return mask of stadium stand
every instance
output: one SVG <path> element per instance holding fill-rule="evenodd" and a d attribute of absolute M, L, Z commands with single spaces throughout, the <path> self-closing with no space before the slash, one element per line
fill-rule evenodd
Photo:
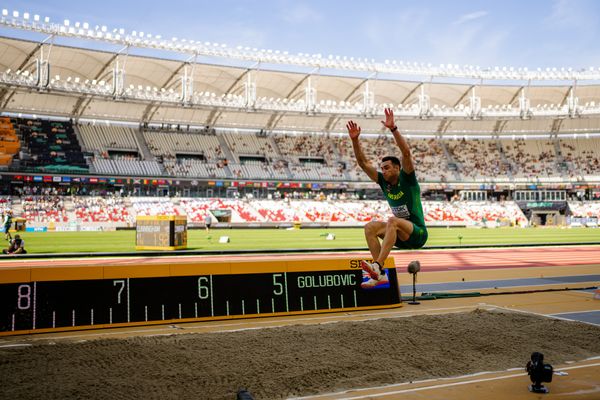
<path fill-rule="evenodd" d="M 277 159 L 280 155 L 271 142 L 269 136 L 259 136 L 258 133 L 246 133 L 224 132 L 223 135 L 228 146 L 233 152 L 236 159 L 241 162 L 240 156 L 261 156 L 268 160 L 273 159 Z"/>
<path fill-rule="evenodd" d="M 20 150 L 21 144 L 10 118 L 4 117 L 0 117 L 0 168 L 6 169 L 12 162 L 14 156 L 17 155 Z"/>
<path fill-rule="evenodd" d="M 133 217 L 138 216 L 170 215 L 182 215 L 178 207 L 175 206 L 169 198 L 149 197 L 130 197 L 131 205 L 131 212 L 128 213 Z"/>
<path fill-rule="evenodd" d="M 126 223 L 131 222 L 129 211 L 124 199 L 117 197 L 100 197 L 92 196 L 88 197 L 78 196 L 73 198 L 75 220 L 79 223 Z"/>
<path fill-rule="evenodd" d="M 36 119 L 27 119 L 17 118 L 13 122 L 20 137 L 22 146 L 20 154 L 20 166 L 27 169 L 50 172 L 88 172 L 88 166 L 83 156 L 82 151 L 71 122 L 65 121 L 56 121 Z"/>
<path fill-rule="evenodd" d="M 463 139 L 457 140 L 451 140 L 447 142 L 447 147 L 451 156 L 459 165 L 460 174 L 464 180 L 485 181 L 493 177 L 496 180 L 502 179 L 508 181 L 510 176 L 510 167 L 508 163 L 505 163 L 502 157 L 500 148 L 497 141 L 491 140 L 471 139 L 469 140 Z"/>
<path fill-rule="evenodd" d="M 95 159 L 93 163 L 95 169 L 97 173 L 115 176 L 122 176 L 126 175 L 152 177 L 161 176 L 162 172 L 159 164 L 155 161 L 149 161 L 145 160 L 141 161 L 135 158 L 121 157 L 122 158 L 108 159 Z"/>
<path fill-rule="evenodd" d="M 135 131 L 133 128 L 115 125 L 106 125 L 100 124 L 96 125 L 88 124 L 80 124 L 78 127 L 81 137 L 83 146 L 85 150 L 96 153 L 99 155 L 106 153 L 110 150 L 126 150 L 138 152 L 138 146 L 135 139 Z"/>
<path fill-rule="evenodd" d="M 506 157 L 512 164 L 514 171 L 514 176 L 516 180 L 525 181 L 529 179 L 542 179 L 561 175 L 558 169 L 555 144 L 549 140 L 531 139 L 527 140 L 523 139 L 516 139 L 514 140 L 503 140 L 501 141 Z"/>
<path fill-rule="evenodd" d="M 195 156 L 207 162 L 215 162 L 225 157 L 219 141 L 216 135 L 203 132 L 199 132 L 191 133 L 144 130 L 143 136 L 152 154 L 156 156 L 160 156 L 164 159 L 174 160 L 179 157 L 183 158 Z"/>
<path fill-rule="evenodd" d="M 600 138 L 580 139 L 571 139 L 565 138 L 560 140 L 561 153 L 571 172 L 571 176 L 600 176 Z"/>
<path fill-rule="evenodd" d="M 25 196 L 21 198 L 21 204 L 22 212 L 21 217 L 25 218 L 27 221 L 45 223 L 64 223 L 69 222 L 69 216 L 65 207 L 63 196 L 45 196 Z"/>
<path fill-rule="evenodd" d="M 353 181 L 362 182 L 370 180 L 357 165 L 350 141 L 346 135 L 261 133 L 244 133 L 234 130 L 217 131 L 207 128 L 188 131 L 147 128 L 138 136 L 134 128 L 121 125 L 93 124 L 84 123 L 77 126 L 84 150 L 95 155 L 90 160 L 92 173 L 114 176 L 203 178 L 214 179 L 283 180 L 292 179 L 302 181 Z M 469 181 L 474 182 L 543 181 L 568 177 L 580 180 L 600 177 L 600 160 L 596 156 L 600 151 L 600 138 L 517 139 L 452 139 L 420 138 L 415 136 L 407 138 L 415 160 L 418 179 L 423 182 Z M 2 118 L 0 122 L 0 167 L 15 164 L 17 169 L 59 172 L 64 170 L 87 173 L 87 167 L 71 122 L 36 119 L 16 119 Z M 399 155 L 399 149 L 390 135 L 365 135 L 361 143 L 366 156 L 376 166 L 385 155 Z M 154 159 L 143 159 L 140 146 L 147 148 Z"/>
<path fill-rule="evenodd" d="M 587 201 L 583 202 L 567 202 L 573 216 L 576 217 L 595 217 L 600 219 L 600 202 L 594 202 Z"/>

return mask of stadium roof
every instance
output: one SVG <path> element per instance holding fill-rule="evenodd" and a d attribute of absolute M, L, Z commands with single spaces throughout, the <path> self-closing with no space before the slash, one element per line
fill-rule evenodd
<path fill-rule="evenodd" d="M 135 54 L 128 45 L 116 51 L 99 50 L 78 43 L 78 47 L 55 42 L 55 34 L 40 41 L 6 37 L 0 38 L 0 108 L 3 112 L 71 117 L 77 119 L 116 120 L 140 123 L 161 123 L 306 132 L 342 132 L 348 119 L 358 120 L 366 132 L 380 132 L 383 107 L 393 107 L 400 120 L 398 124 L 405 132 L 417 134 L 462 135 L 494 134 L 498 135 L 592 133 L 600 132 L 600 80 L 588 70 L 578 74 L 572 71 L 549 73 L 538 79 L 521 71 L 508 71 L 497 80 L 474 79 L 475 75 L 453 75 L 444 71 L 422 70 L 430 76 L 419 76 L 414 72 L 368 70 L 358 62 L 356 68 L 328 68 L 324 65 L 306 65 L 307 57 L 290 58 L 288 64 L 259 57 L 255 54 L 242 63 L 237 55 L 215 54 L 215 58 L 199 52 L 181 60 L 184 49 L 171 59 Z M 578 81 L 589 76 L 597 80 Z"/>

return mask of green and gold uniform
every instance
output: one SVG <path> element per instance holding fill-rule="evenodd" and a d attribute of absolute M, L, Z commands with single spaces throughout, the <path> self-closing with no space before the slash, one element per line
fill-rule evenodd
<path fill-rule="evenodd" d="M 424 220 L 424 216 L 420 196 L 420 188 L 416 178 L 415 172 L 407 174 L 401 169 L 397 185 L 392 185 L 386 182 L 382 173 L 378 171 L 378 183 L 381 188 L 394 216 L 411 221 L 414 228 L 412 233 L 407 241 L 397 240 L 395 246 L 399 248 L 414 249 L 420 248 L 427 242 L 428 234 Z"/>

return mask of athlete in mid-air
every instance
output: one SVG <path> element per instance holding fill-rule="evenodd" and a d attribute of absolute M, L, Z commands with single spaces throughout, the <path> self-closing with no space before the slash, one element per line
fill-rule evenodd
<path fill-rule="evenodd" d="M 408 144 L 396 126 L 392 109 L 387 108 L 385 112 L 386 121 L 381 121 L 385 128 L 390 130 L 402 154 L 401 162 L 396 156 L 385 156 L 380 163 L 381 172 L 377 171 L 363 153 L 359 140 L 361 129 L 354 121 L 349 121 L 346 126 L 351 139 L 353 148 L 358 164 L 371 180 L 377 183 L 381 188 L 393 214 L 386 222 L 378 221 L 371 221 L 365 225 L 365 236 L 374 262 L 361 261 L 361 268 L 369 274 L 369 280 L 362 285 L 366 287 L 372 287 L 388 282 L 383 266 L 386 259 L 394 246 L 401 249 L 415 249 L 420 248 L 426 243 L 428 236 L 427 230 L 425 226 L 422 206 L 420 198 L 420 188 L 416 178 L 414 164 Z"/>

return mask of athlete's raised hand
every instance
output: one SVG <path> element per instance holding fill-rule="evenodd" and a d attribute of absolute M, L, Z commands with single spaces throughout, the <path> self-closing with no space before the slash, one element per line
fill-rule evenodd
<path fill-rule="evenodd" d="M 347 124 L 346 127 L 348 131 L 350 138 L 353 139 L 358 138 L 361 132 L 361 128 L 354 121 L 350 120 Z"/>
<path fill-rule="evenodd" d="M 395 123 L 394 118 L 393 111 L 391 108 L 387 108 L 383 111 L 385 112 L 385 117 L 386 117 L 385 121 L 381 121 L 382 124 L 387 128 L 391 130 L 392 129 L 396 126 Z"/>

